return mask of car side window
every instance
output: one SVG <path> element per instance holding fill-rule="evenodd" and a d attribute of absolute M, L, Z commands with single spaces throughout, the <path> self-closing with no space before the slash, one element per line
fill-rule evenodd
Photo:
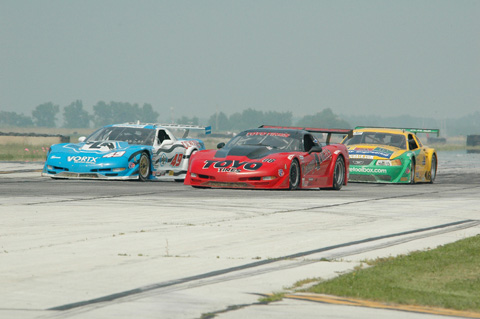
<path fill-rule="evenodd" d="M 304 135 L 304 150 L 305 152 L 309 152 L 311 148 L 315 145 L 316 145 L 312 136 L 307 134 L 308 135 Z"/>
<path fill-rule="evenodd" d="M 413 135 L 414 134 L 409 134 L 408 136 L 408 140 L 409 148 L 410 150 L 414 150 L 418 148 L 418 145 Z"/>
<path fill-rule="evenodd" d="M 163 130 L 159 130 L 158 133 L 157 138 L 158 140 L 158 144 L 160 144 L 165 140 L 170 140 L 170 138 L 168 134 Z"/>

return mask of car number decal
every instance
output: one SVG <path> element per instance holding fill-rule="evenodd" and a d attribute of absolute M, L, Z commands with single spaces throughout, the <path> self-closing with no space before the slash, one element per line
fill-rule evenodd
<path fill-rule="evenodd" d="M 171 166 L 176 167 L 174 166 L 179 166 L 182 161 L 183 157 L 184 154 L 182 153 L 177 154 L 179 153 L 177 153 L 174 157 L 171 162 Z"/>

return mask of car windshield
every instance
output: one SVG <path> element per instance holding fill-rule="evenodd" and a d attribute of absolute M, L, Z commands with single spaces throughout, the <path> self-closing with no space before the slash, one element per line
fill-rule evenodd
<path fill-rule="evenodd" d="M 153 145 L 155 133 L 154 129 L 141 128 L 133 127 L 103 127 L 90 135 L 85 141 L 86 142 L 111 141 L 124 141 L 130 144 L 145 145 Z"/>
<path fill-rule="evenodd" d="M 405 137 L 400 134 L 396 134 L 373 132 L 355 132 L 352 138 L 344 140 L 343 144 L 347 145 L 362 144 L 370 144 L 387 145 L 395 147 L 402 149 L 406 149 Z"/>
<path fill-rule="evenodd" d="M 243 132 L 238 135 L 231 140 L 226 146 L 230 148 L 237 146 L 251 145 L 258 146 L 265 146 L 287 151 L 300 151 L 301 144 L 301 140 L 293 136 L 289 133 L 285 132 L 276 132 L 254 131 L 249 131 L 247 132 Z"/>

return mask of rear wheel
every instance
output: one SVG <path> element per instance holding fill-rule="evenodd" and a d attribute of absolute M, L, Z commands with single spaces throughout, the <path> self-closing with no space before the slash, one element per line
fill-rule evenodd
<path fill-rule="evenodd" d="M 433 154 L 431 162 L 430 175 L 430 183 L 433 183 L 436 177 L 437 167 L 437 161 L 436 154 Z"/>
<path fill-rule="evenodd" d="M 142 181 L 147 181 L 149 177 L 150 173 L 150 160 L 149 156 L 145 153 L 142 153 L 140 157 L 139 166 L 139 179 Z"/>
<path fill-rule="evenodd" d="M 300 182 L 300 169 L 298 161 L 295 159 L 294 159 L 291 164 L 290 168 L 289 177 L 289 189 L 290 189 L 294 190 L 299 188 Z"/>
<path fill-rule="evenodd" d="M 345 181 L 345 165 L 344 160 L 342 156 L 339 156 L 336 161 L 334 170 L 333 175 L 333 182 L 332 189 L 336 190 L 340 190 L 342 187 Z"/>

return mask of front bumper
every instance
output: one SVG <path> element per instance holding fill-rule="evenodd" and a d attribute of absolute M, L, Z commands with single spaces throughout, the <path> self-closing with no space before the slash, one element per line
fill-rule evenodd
<path fill-rule="evenodd" d="M 386 166 L 360 165 L 350 165 L 349 172 L 349 182 L 391 183 L 410 183 L 410 171 L 408 167 L 400 166 L 390 167 Z"/>

